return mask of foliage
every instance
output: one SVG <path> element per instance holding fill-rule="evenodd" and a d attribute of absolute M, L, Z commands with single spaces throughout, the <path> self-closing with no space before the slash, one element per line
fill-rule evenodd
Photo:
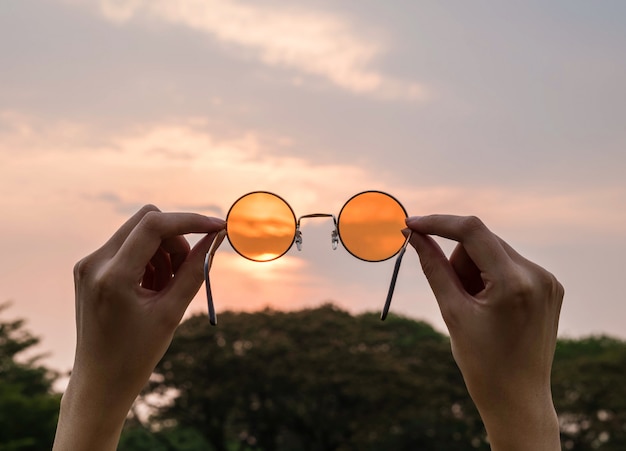
<path fill-rule="evenodd" d="M 557 409 L 560 415 L 563 447 L 567 450 L 578 451 L 596 450 L 611 451 L 626 451 L 626 344 L 622 341 L 603 336 L 575 340 L 560 340 L 557 347 L 553 372 L 553 392 Z"/>
<path fill-rule="evenodd" d="M 162 409 L 152 422 L 160 428 L 174 425 L 199 431 L 216 451 L 237 450 L 288 450 L 325 451 L 429 449 L 464 450 L 472 443 L 476 449 L 487 449 L 482 424 L 465 390 L 461 376 L 451 356 L 448 338 L 423 323 L 399 317 L 391 317 L 382 323 L 374 313 L 354 316 L 329 305 L 317 309 L 288 313 L 269 310 L 255 313 L 225 313 L 220 316 L 220 327 L 211 327 L 203 316 L 192 317 L 182 324 L 170 348 L 158 366 L 148 393 L 166 395 L 175 390 L 178 394 L 171 405 Z"/>
<path fill-rule="evenodd" d="M 118 451 L 139 451 L 143 450 L 150 451 L 213 451 L 212 447 L 196 429 L 180 427 L 174 428 L 167 428 L 160 431 L 152 431 L 146 428 L 139 423 L 130 421 L 126 426 L 118 447 Z"/>
<path fill-rule="evenodd" d="M 451 356 L 448 338 L 421 322 L 395 316 L 382 323 L 374 313 L 353 316 L 330 305 L 321 308 L 288 313 L 269 310 L 253 313 L 223 313 L 219 327 L 211 327 L 203 316 L 192 317 L 182 324 L 142 398 L 146 402 L 157 394 L 172 402 L 157 409 L 148 429 L 137 421 L 124 432 L 124 437 L 145 435 L 146 445 L 119 449 L 246 451 L 259 450 L 349 451 L 356 450 L 488 450 L 482 423 L 466 392 L 462 378 Z M 606 337 L 590 337 L 576 340 L 559 340 L 553 367 L 553 394 L 561 424 L 563 449 L 576 451 L 624 451 L 626 445 L 626 342 Z M 177 448 L 170 437 L 178 434 L 187 437 L 186 448 Z"/>
<path fill-rule="evenodd" d="M 146 425 L 133 416 L 127 423 L 120 442 L 119 451 L 231 451 L 274 450 L 278 451 L 359 450 L 489 450 L 480 419 L 466 392 L 461 376 L 451 356 L 448 338 L 424 323 L 393 315 L 382 323 L 375 314 L 351 315 L 328 304 L 317 309 L 286 313 L 269 310 L 253 313 L 222 313 L 219 327 L 211 327 L 203 315 L 184 321 L 137 405 L 146 405 L 157 396 L 172 402 L 157 409 Z M 552 373 L 554 401 L 560 418 L 563 449 L 575 451 L 624 451 L 626 442 L 626 343 L 607 336 L 558 341 Z M 0 321 L 0 451 L 24 451 L 50 449 L 56 426 L 60 396 L 51 390 L 57 375 L 39 363 L 40 356 L 24 359 L 40 341 L 24 328 L 24 320 Z M 7 308 L 0 304 L 0 314 Z"/>
<path fill-rule="evenodd" d="M 24 451 L 50 449 L 54 438 L 60 399 L 60 395 L 52 393 L 52 385 L 57 375 L 38 363 L 41 356 L 33 357 L 21 363 L 16 357 L 40 343 L 39 339 L 25 330 L 23 320 L 6 321 L 2 320 L 0 326 L 0 451 Z M 0 313 L 6 309 L 9 304 L 1 304 Z"/>

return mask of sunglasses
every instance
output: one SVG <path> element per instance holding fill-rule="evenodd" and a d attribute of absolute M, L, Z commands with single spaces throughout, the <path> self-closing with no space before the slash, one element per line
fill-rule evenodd
<path fill-rule="evenodd" d="M 265 262 L 275 260 L 287 253 L 294 243 L 300 252 L 303 240 L 301 229 L 302 220 L 308 218 L 332 218 L 334 226 L 331 236 L 332 249 L 337 249 L 339 241 L 349 253 L 361 260 L 371 262 L 381 262 L 397 256 L 385 304 L 381 314 L 381 320 L 385 319 L 388 313 L 402 259 L 410 237 L 403 234 L 402 230 L 406 228 L 405 221 L 408 215 L 401 203 L 391 195 L 380 191 L 365 191 L 352 196 L 342 207 L 338 216 L 326 213 L 315 213 L 297 217 L 289 204 L 281 197 L 273 193 L 264 191 L 255 191 L 242 196 L 231 206 L 226 218 L 226 228 L 214 241 L 205 258 L 204 273 L 210 323 L 216 325 L 217 319 L 213 301 L 209 273 L 215 253 L 225 235 L 233 249 L 244 258 L 257 262 Z"/>

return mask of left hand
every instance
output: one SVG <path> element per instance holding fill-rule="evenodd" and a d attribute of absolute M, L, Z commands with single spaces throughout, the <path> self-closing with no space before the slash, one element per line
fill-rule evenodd
<path fill-rule="evenodd" d="M 203 259 L 218 231 L 224 228 L 224 221 L 190 213 L 163 213 L 153 206 L 145 206 L 125 223 L 101 248 L 77 263 L 74 269 L 76 306 L 77 344 L 74 366 L 68 387 L 63 397 L 54 449 L 91 450 L 116 449 L 120 431 L 131 405 L 165 352 L 186 309 L 203 282 Z M 183 235 L 190 233 L 207 233 L 192 249 Z"/>

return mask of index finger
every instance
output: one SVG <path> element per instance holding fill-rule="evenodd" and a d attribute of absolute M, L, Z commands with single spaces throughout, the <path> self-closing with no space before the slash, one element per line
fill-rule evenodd
<path fill-rule="evenodd" d="M 120 263 L 132 273 L 134 278 L 140 276 L 143 272 L 145 267 L 160 246 L 163 240 L 177 236 L 192 233 L 209 233 L 219 231 L 225 227 L 225 222 L 221 219 L 209 217 L 193 213 L 164 213 L 152 211 L 146 214 L 138 223 L 125 240 L 115 257 L 118 264 Z"/>
<path fill-rule="evenodd" d="M 147 204 L 140 209 L 121 226 L 107 241 L 98 251 L 105 253 L 110 257 L 114 255 L 119 249 L 128 236 L 146 214 L 152 211 L 160 212 L 160 210 L 155 206 L 151 204 Z"/>
<path fill-rule="evenodd" d="M 502 269 L 503 263 L 510 260 L 508 255 L 497 236 L 487 228 L 485 224 L 478 218 L 474 216 L 460 216 L 436 214 L 427 216 L 408 218 L 406 222 L 408 227 L 421 234 L 434 235 L 453 240 L 462 244 L 471 259 L 481 271 L 494 272 Z"/>

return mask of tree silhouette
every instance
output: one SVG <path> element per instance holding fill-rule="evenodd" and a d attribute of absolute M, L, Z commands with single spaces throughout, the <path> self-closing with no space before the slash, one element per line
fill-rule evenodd
<path fill-rule="evenodd" d="M 21 362 L 15 357 L 39 344 L 39 339 L 25 329 L 23 320 L 6 321 L 0 320 L 0 451 L 18 450 L 23 451 L 37 451 L 51 448 L 55 432 L 60 399 L 60 395 L 52 393 L 52 384 L 58 375 L 38 363 L 42 356 L 36 356 Z M 0 304 L 0 313 L 4 312 L 9 304 Z"/>
<path fill-rule="evenodd" d="M 626 344 L 622 341 L 603 336 L 573 340 L 560 340 L 557 347 L 553 375 L 553 390 L 556 406 L 560 417 L 563 449 L 575 451 L 599 450 L 608 451 L 626 451 Z"/>
<path fill-rule="evenodd" d="M 175 425 L 196 430 L 218 451 L 233 449 L 248 450 L 302 450 L 306 451 L 404 449 L 429 449 L 466 450 L 469 443 L 476 445 L 474 449 L 487 449 L 481 422 L 465 390 L 461 376 L 451 356 L 448 339 L 424 323 L 392 316 L 383 324 L 374 313 L 355 316 L 329 305 L 317 309 L 286 313 L 270 310 L 254 313 L 223 313 L 218 328 L 211 327 L 204 316 L 192 317 L 181 325 L 170 348 L 158 366 L 148 392 L 166 395 L 174 391 L 177 395 L 170 406 L 162 409 L 154 420 L 159 425 Z"/>

